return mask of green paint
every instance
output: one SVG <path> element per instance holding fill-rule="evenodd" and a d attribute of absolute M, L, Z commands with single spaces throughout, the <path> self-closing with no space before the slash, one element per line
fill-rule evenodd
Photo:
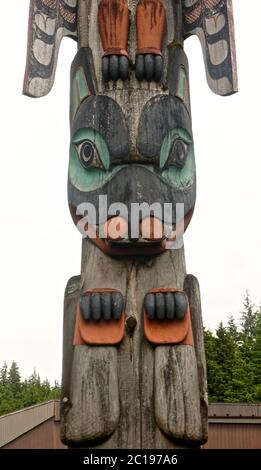
<path fill-rule="evenodd" d="M 190 108 L 189 88 L 189 87 L 187 75 L 186 71 L 183 65 L 179 67 L 178 78 L 178 82 L 177 87 L 176 96 L 182 100 L 189 112 Z"/>
<path fill-rule="evenodd" d="M 110 160 L 108 148 L 106 143 L 102 136 L 99 133 L 92 129 L 86 128 L 82 128 L 74 135 L 71 142 L 70 151 L 69 178 L 72 184 L 78 189 L 85 192 L 95 190 L 101 187 L 109 181 L 120 169 L 125 167 L 127 165 L 118 165 L 109 170 L 110 164 Z M 102 170 L 98 168 L 92 168 L 84 169 L 80 161 L 76 145 L 85 140 L 89 140 L 93 142 L 96 147 L 105 170 Z"/>
<path fill-rule="evenodd" d="M 195 175 L 195 167 L 194 148 L 192 139 L 188 132 L 184 129 L 180 128 L 177 128 L 170 131 L 167 135 L 164 140 L 161 148 L 160 161 L 160 168 L 161 172 L 159 174 L 160 178 L 166 183 L 171 186 L 177 189 L 181 190 L 191 185 L 194 179 Z M 187 156 L 185 164 L 182 169 L 178 168 L 174 165 L 171 165 L 165 168 L 164 167 L 169 157 L 170 151 L 174 142 L 177 138 L 182 139 L 188 146 Z"/>
<path fill-rule="evenodd" d="M 74 117 L 81 103 L 86 97 L 90 95 L 90 92 L 87 83 L 84 70 L 82 66 L 79 66 L 79 67 L 74 77 L 73 81 L 72 106 L 73 117 Z"/>
<path fill-rule="evenodd" d="M 96 131 L 92 129 L 88 128 L 82 128 L 76 132 L 72 139 L 72 143 L 76 147 L 77 145 L 85 140 L 88 140 L 94 143 L 97 149 L 100 158 L 103 165 L 106 170 L 108 170 L 110 165 L 110 160 L 108 148 L 106 143 L 102 136 Z"/>
<path fill-rule="evenodd" d="M 100 134 L 92 129 L 84 128 L 77 131 L 72 140 L 70 150 L 69 177 L 70 182 L 79 190 L 85 192 L 96 190 L 102 187 L 116 175 L 120 170 L 129 166 L 128 164 L 116 165 L 110 168 L 110 164 L 109 151 L 106 143 Z M 163 142 L 160 157 L 160 168 L 147 164 L 142 165 L 134 164 L 144 168 L 150 172 L 157 175 L 164 183 L 178 190 L 183 190 L 187 188 L 193 183 L 195 176 L 195 166 L 193 142 L 187 131 L 183 129 L 178 128 L 169 132 Z M 87 169 L 83 168 L 78 155 L 77 145 L 84 140 L 91 140 L 95 145 L 98 151 L 105 170 L 97 168 L 91 167 Z M 171 164 L 167 169 L 164 166 L 168 158 L 171 147 L 176 138 L 181 138 L 188 144 L 188 153 L 184 167 L 180 169 Z"/>

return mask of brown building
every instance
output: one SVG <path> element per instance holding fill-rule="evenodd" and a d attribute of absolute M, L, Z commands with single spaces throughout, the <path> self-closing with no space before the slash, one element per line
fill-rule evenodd
<path fill-rule="evenodd" d="M 0 417 L 0 447 L 8 449 L 60 449 L 65 447 L 60 440 L 60 405 L 58 400 L 50 401 L 37 405 Z M 211 449 L 261 449 L 261 404 L 257 405 L 251 404 L 231 404 L 218 403 L 209 405 L 209 438 L 208 443 L 202 448 Z"/>
<path fill-rule="evenodd" d="M 202 447 L 210 449 L 261 449 L 261 404 L 246 404 L 214 403 L 209 405 L 209 438 L 207 444 Z"/>
<path fill-rule="evenodd" d="M 0 447 L 8 449 L 54 449 L 67 448 L 60 442 L 60 403 L 58 399 L 54 401 L 50 401 L 2 416 L 0 416 Z"/>

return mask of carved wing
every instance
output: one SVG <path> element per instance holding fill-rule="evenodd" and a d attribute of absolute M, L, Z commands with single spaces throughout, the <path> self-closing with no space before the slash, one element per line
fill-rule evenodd
<path fill-rule="evenodd" d="M 183 16 L 184 38 L 188 37 L 194 33 L 199 37 L 202 47 L 205 61 L 207 80 L 210 87 L 213 92 L 220 95 L 229 95 L 237 92 L 237 74 L 235 45 L 232 0 L 183 0 Z"/>
<path fill-rule="evenodd" d="M 78 0 L 30 0 L 30 10 L 28 36 L 28 40 L 27 59 L 23 91 L 24 94 L 32 97 L 40 97 L 45 95 L 50 91 L 53 86 L 58 56 L 60 43 L 64 36 L 68 36 L 77 39 L 77 4 Z"/>

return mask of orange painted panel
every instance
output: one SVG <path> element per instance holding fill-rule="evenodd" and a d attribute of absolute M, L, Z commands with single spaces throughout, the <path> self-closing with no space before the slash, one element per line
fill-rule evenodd
<path fill-rule="evenodd" d="M 150 320 L 147 315 L 144 308 L 144 332 L 146 339 L 152 343 L 157 345 L 164 344 L 179 344 L 190 345 L 194 346 L 190 312 L 189 305 L 187 311 L 183 320 L 177 320 L 179 319 L 171 320 Z M 182 290 L 173 288 L 164 288 L 160 289 L 152 289 L 147 293 L 182 292 Z"/>
<path fill-rule="evenodd" d="M 129 12 L 126 0 L 102 0 L 99 6 L 98 21 L 101 40 L 104 51 L 104 55 L 118 54 L 127 56 L 127 49 L 129 29 Z"/>
<path fill-rule="evenodd" d="M 125 332 L 125 316 L 123 311 L 120 318 L 121 319 L 117 320 L 112 319 L 108 321 L 104 321 L 84 320 L 80 311 L 80 306 L 78 302 L 77 308 L 75 328 L 74 339 L 73 345 L 82 345 L 86 344 L 95 345 L 114 345 L 118 344 L 123 340 Z M 119 292 L 114 289 L 90 289 L 86 293 L 103 292 Z"/>
<path fill-rule="evenodd" d="M 141 0 L 137 7 L 136 21 L 137 35 L 137 53 L 146 53 L 161 54 L 161 50 L 164 32 L 166 18 L 166 14 L 165 9 L 161 0 Z"/>

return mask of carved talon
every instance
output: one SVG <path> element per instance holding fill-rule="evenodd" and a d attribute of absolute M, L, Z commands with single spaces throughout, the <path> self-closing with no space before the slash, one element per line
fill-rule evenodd
<path fill-rule="evenodd" d="M 142 81 L 142 80 L 153 81 L 159 82 L 162 76 L 163 70 L 163 60 L 161 55 L 153 54 L 137 54 L 136 59 L 135 69 L 135 73 L 137 80 Z"/>
<path fill-rule="evenodd" d="M 175 320 L 173 319 L 183 320 L 185 316 L 187 310 L 188 304 L 188 300 L 186 295 L 184 292 L 180 292 L 168 292 L 148 293 L 145 298 L 144 304 L 147 315 L 150 320 L 166 320 Z"/>
<path fill-rule="evenodd" d="M 104 81 L 107 82 L 111 80 L 116 81 L 121 78 L 123 81 L 127 80 L 129 73 L 129 60 L 127 56 L 123 55 L 118 55 L 115 54 L 111 55 L 107 55 L 102 58 L 102 72 Z"/>
<path fill-rule="evenodd" d="M 108 321 L 112 319 L 119 320 L 123 311 L 124 307 L 124 298 L 120 292 L 90 292 L 80 298 L 80 310 L 83 317 L 85 321 L 93 320 L 98 322 L 101 321 Z"/>

